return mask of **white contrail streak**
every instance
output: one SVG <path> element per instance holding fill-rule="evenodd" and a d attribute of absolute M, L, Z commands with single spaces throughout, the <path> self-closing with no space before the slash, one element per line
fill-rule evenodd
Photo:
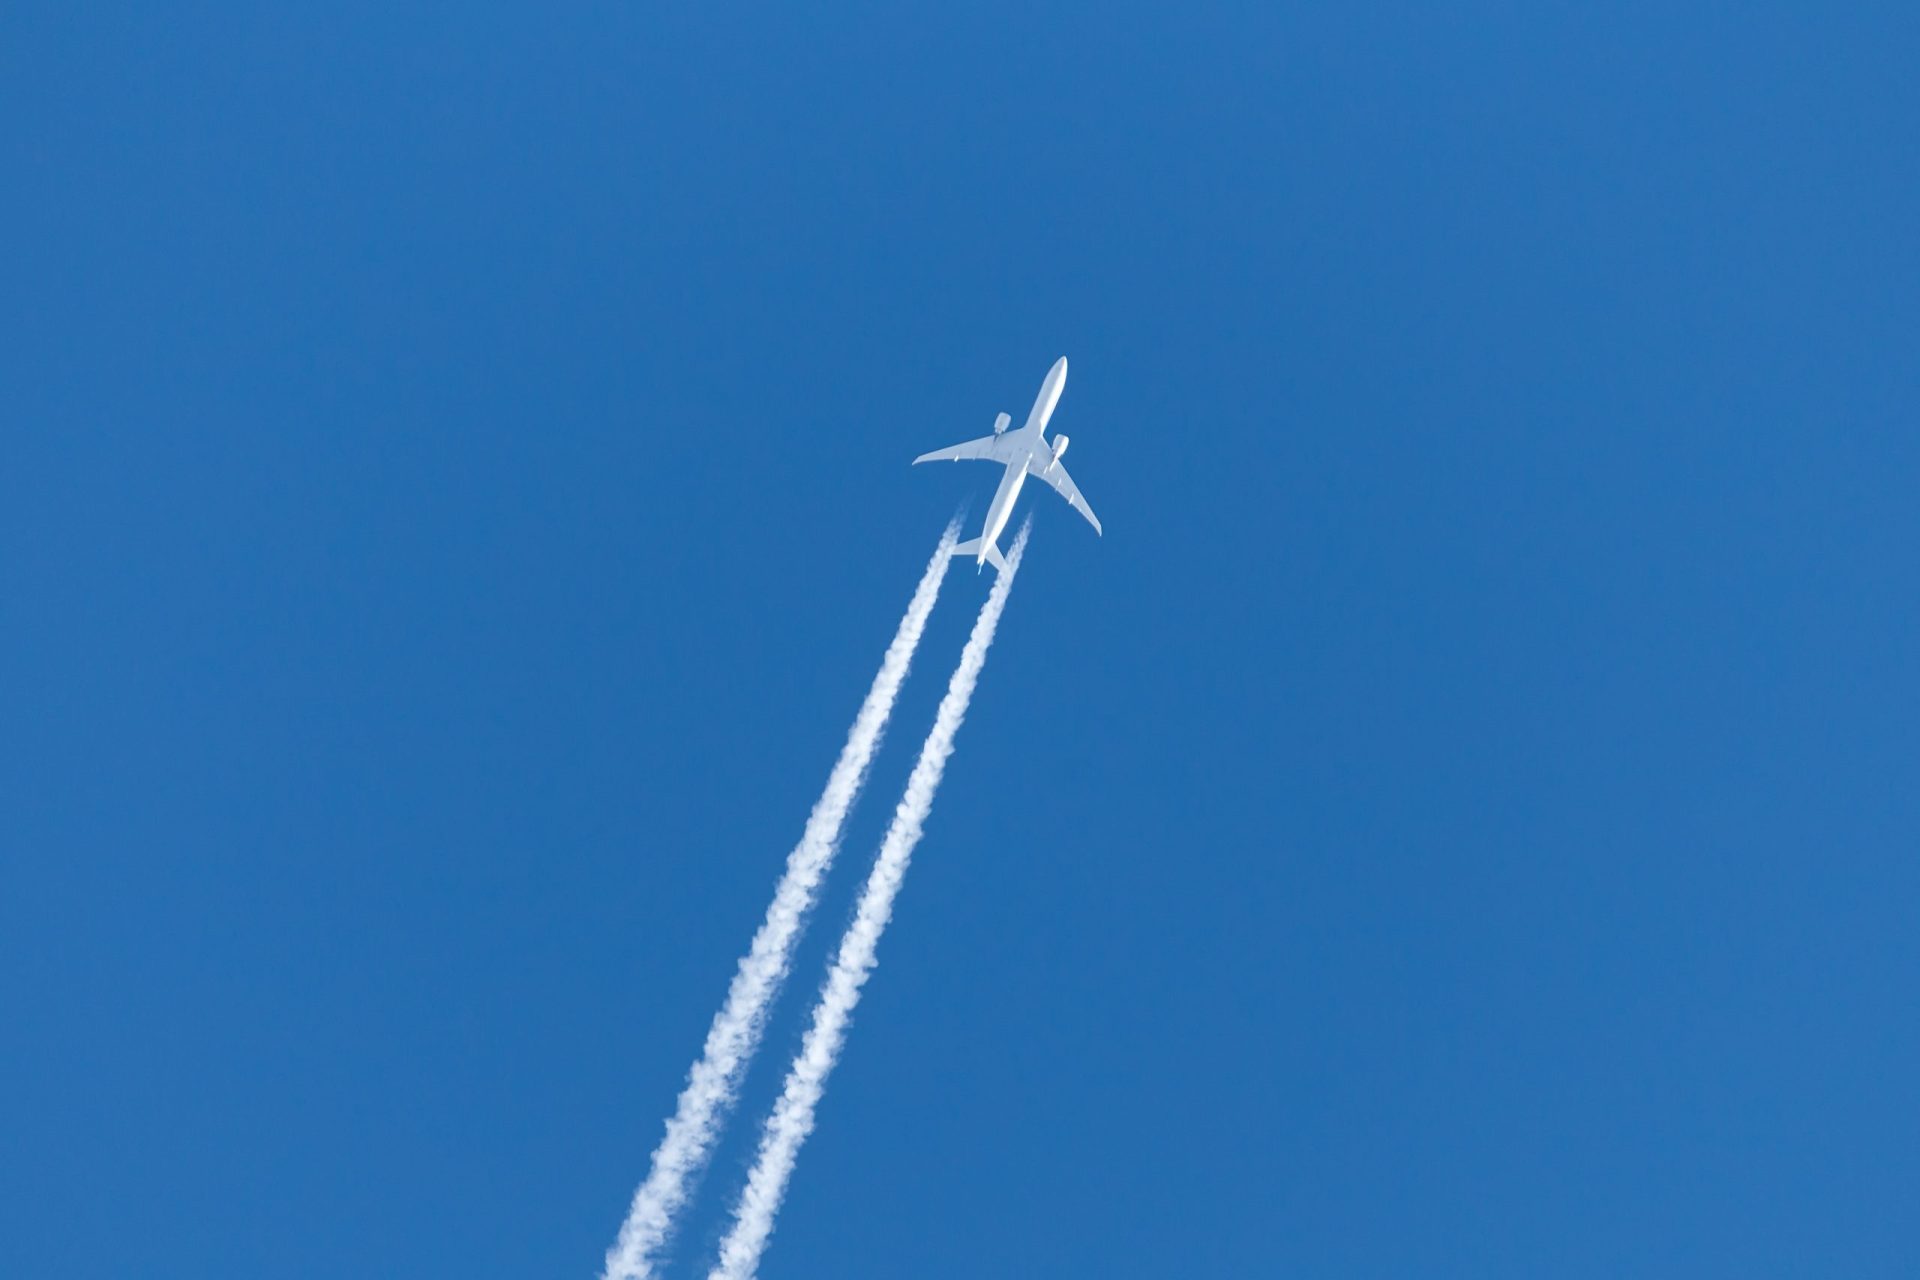
<path fill-rule="evenodd" d="M 957 522 L 948 526 L 925 570 L 798 844 L 791 852 L 763 922 L 742 959 L 672 1116 L 605 1264 L 604 1280 L 646 1280 L 686 1201 L 689 1181 L 698 1175 L 711 1152 L 720 1122 L 732 1105 L 745 1068 L 758 1043 L 768 1009 L 790 967 L 794 947 L 839 845 L 844 820 L 858 793 L 946 574 L 957 533 Z"/>
<path fill-rule="evenodd" d="M 799 1150 L 815 1124 L 815 1110 L 844 1041 L 848 1022 L 876 960 L 876 949 L 937 791 L 1025 548 L 1029 527 L 1024 524 L 978 617 L 882 844 L 851 924 L 843 938 L 809 1028 L 764 1131 L 755 1162 L 709 1280 L 751 1280 L 768 1241 Z"/>

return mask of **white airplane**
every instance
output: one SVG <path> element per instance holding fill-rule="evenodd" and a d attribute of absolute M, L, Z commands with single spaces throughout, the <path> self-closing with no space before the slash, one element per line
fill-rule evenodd
<path fill-rule="evenodd" d="M 977 568 L 984 561 L 1003 571 L 1006 563 L 995 542 L 1009 520 L 1016 498 L 1029 474 L 1054 487 L 1101 534 L 1101 526 L 1060 460 L 1068 448 L 1069 437 L 1059 434 L 1050 443 L 1043 434 L 1063 389 L 1067 371 L 1067 361 L 1063 356 L 1050 368 L 1023 428 L 1009 433 L 1010 416 L 1002 411 L 996 418 L 992 435 L 918 456 L 913 463 L 946 460 L 987 460 L 1004 464 L 1006 472 L 989 507 L 981 537 L 955 546 L 954 556 L 975 556 Z"/>

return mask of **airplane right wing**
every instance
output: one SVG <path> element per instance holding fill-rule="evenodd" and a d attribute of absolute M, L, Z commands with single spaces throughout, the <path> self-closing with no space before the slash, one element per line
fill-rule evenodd
<path fill-rule="evenodd" d="M 1101 525 L 1064 466 L 1057 458 L 1049 458 L 1045 455 L 1035 455 L 1028 463 L 1028 473 L 1050 485 L 1103 536 Z"/>
<path fill-rule="evenodd" d="M 1012 456 L 1013 447 L 1005 443 L 1006 435 L 991 435 L 981 438 L 924 454 L 914 459 L 914 464 L 931 461 L 954 460 L 989 460 L 1005 462 Z"/>

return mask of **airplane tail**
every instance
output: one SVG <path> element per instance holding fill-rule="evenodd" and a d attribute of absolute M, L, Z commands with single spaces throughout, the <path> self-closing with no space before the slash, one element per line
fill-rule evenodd
<path fill-rule="evenodd" d="M 954 546 L 952 553 L 955 557 L 979 557 L 981 553 L 981 539 L 977 538 Z M 1005 571 L 1006 562 L 996 545 L 988 544 L 985 551 L 985 559 L 995 567 L 997 571 Z"/>

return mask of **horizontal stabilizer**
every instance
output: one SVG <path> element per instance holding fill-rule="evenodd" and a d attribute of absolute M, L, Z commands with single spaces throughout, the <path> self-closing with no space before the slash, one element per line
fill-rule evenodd
<path fill-rule="evenodd" d="M 956 557 L 972 557 L 978 559 L 981 555 L 981 539 L 977 538 L 957 545 L 953 548 L 952 555 Z M 1004 571 L 1007 563 L 996 545 L 989 544 L 986 549 L 984 559 L 999 571 Z"/>

